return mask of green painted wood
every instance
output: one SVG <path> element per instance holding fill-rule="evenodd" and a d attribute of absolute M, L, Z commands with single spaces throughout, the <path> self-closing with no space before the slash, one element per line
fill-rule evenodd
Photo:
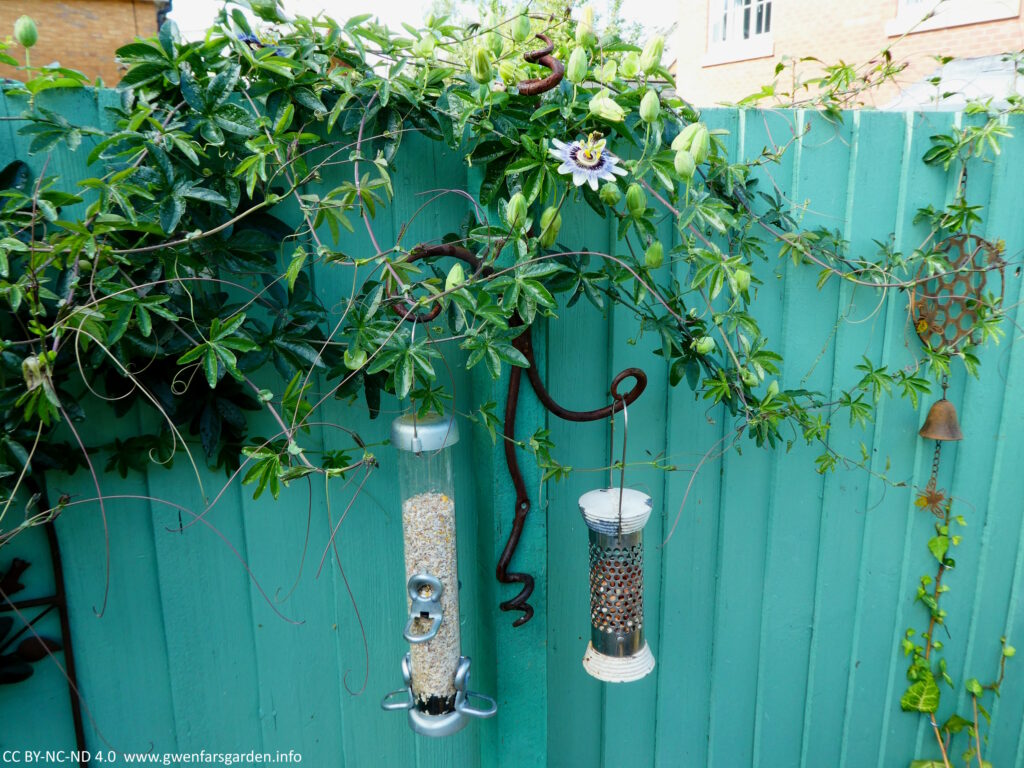
<path fill-rule="evenodd" d="M 685 470 L 668 474 L 665 479 L 663 535 L 660 542 L 651 537 L 647 547 L 664 547 L 662 566 L 661 634 L 657 646 L 658 697 L 657 702 L 656 764 L 708 765 L 709 703 L 711 699 L 712 668 L 718 575 L 721 501 L 722 441 L 730 429 L 723 408 L 711 408 L 684 386 L 669 389 L 666 399 L 667 460 Z M 710 128 L 728 131 L 724 141 L 732 153 L 742 140 L 743 123 L 739 112 L 716 109 L 705 114 Z M 684 285 L 693 277 L 685 261 L 677 260 L 671 265 L 677 279 Z"/>
<path fill-rule="evenodd" d="M 104 532 L 89 475 L 47 478 L 51 494 L 69 492 L 77 502 L 59 521 L 83 695 L 101 733 L 89 728 L 89 746 L 131 750 L 299 750 L 311 766 L 526 766 L 904 766 L 934 753 L 929 729 L 898 707 L 906 664 L 897 647 L 905 626 L 923 623 L 912 589 L 928 563 L 929 516 L 912 504 L 930 469 L 931 447 L 915 436 L 932 397 L 915 410 L 903 401 L 886 402 L 868 429 L 835 424 L 828 445 L 858 462 L 864 449 L 872 474 L 846 467 L 824 477 L 815 473 L 810 448 L 712 450 L 732 429 L 732 421 L 682 386 L 672 389 L 652 338 L 625 311 L 602 312 L 582 299 L 534 334 L 540 372 L 555 399 L 574 409 L 606 404 L 610 379 L 620 368 L 639 363 L 651 377 L 648 390 L 630 410 L 627 484 L 652 493 L 656 512 L 646 530 L 647 635 L 658 662 L 654 674 L 636 685 L 606 685 L 587 677 L 580 662 L 589 635 L 586 531 L 576 507 L 579 494 L 605 483 L 610 444 L 608 423 L 572 424 L 545 413 L 524 380 L 516 438 L 549 428 L 558 459 L 578 471 L 543 488 L 528 451 L 518 451 L 534 507 L 512 568 L 536 575 L 535 619 L 520 629 L 497 607 L 514 589 L 494 582 L 494 567 L 512 521 L 514 497 L 499 443 L 464 418 L 457 489 L 463 652 L 473 657 L 473 687 L 499 699 L 500 714 L 442 742 L 413 736 L 401 715 L 379 710 L 380 696 L 399 686 L 404 608 L 400 511 L 387 425 L 402 405 L 386 398 L 375 421 L 357 404 L 326 400 L 322 421 L 299 441 L 311 453 L 350 445 L 339 425 L 364 435 L 379 461 L 338 532 L 340 565 L 331 552 L 317 578 L 330 527 L 351 500 L 355 484 L 295 481 L 276 503 L 231 485 L 207 512 L 206 522 L 180 530 L 177 509 L 142 499 L 107 499 L 112 574 L 107 610 L 95 616 L 104 591 Z M 953 489 L 969 522 L 948 593 L 950 673 L 957 679 L 992 676 L 1001 634 L 1024 644 L 1024 478 L 1014 465 L 1024 446 L 1020 280 L 1010 271 L 1005 300 L 1015 318 L 1002 344 L 985 351 L 980 381 L 955 372 L 949 388 L 968 438 L 946 451 L 941 484 Z M 872 257 L 879 239 L 907 252 L 921 244 L 925 233 L 913 220 L 919 206 L 949 199 L 949 175 L 919 163 L 929 137 L 961 116 L 855 113 L 839 127 L 806 113 L 715 110 L 705 116 L 735 156 L 749 158 L 811 126 L 779 165 L 755 171 L 761 189 L 807 205 L 800 222 L 838 229 L 856 255 Z M 756 309 L 772 345 L 786 356 L 781 382 L 834 394 L 853 383 L 863 354 L 896 369 L 911 364 L 919 347 L 906 322 L 906 298 L 833 282 L 818 291 L 816 270 L 779 262 L 771 246 L 757 272 Z M 371 224 L 379 241 L 388 248 L 416 213 L 400 244 L 406 248 L 458 228 L 469 202 L 456 196 L 414 195 L 408 192 L 477 188 L 480 176 L 446 149 L 410 135 L 396 160 L 396 202 Z M 0 746 L 43 746 L 70 737 L 70 719 L 60 674 L 44 664 L 26 688 L 0 690 Z M 1024 228 L 1015 198 L 1024 147 L 1017 139 L 993 163 L 971 171 L 971 197 L 987 204 L 982 233 L 1006 241 L 1009 259 L 1024 253 Z M 183 452 L 170 470 L 101 478 L 105 493 L 168 499 L 198 514 L 217 498 L 227 478 L 203 469 L 201 491 Z M 997 766 L 1024 765 L 1024 674 L 1011 662 L 986 756 Z M 464 417 L 483 400 L 503 406 L 506 383 L 465 368 L 455 344 L 446 341 L 439 372 Z M 618 252 L 608 227 L 583 205 L 569 203 L 560 240 L 567 248 Z M 47 93 L 47 105 L 90 125 L 102 122 L 115 93 Z M 308 271 L 316 292 L 342 308 L 356 278 L 347 267 L 313 264 Z M 68 181 L 84 176 L 87 141 L 77 154 L 58 151 L 29 161 Z M 14 121 L 0 121 L 0 163 L 26 152 Z M 352 255 L 372 255 L 370 237 L 362 227 L 329 245 Z M 91 441 L 105 429 L 102 403 L 91 402 L 86 427 Z M 690 280 L 684 262 L 674 260 L 657 279 Z M 679 469 L 666 474 L 639 465 L 658 455 Z M 15 546 L 39 560 L 39 541 L 26 537 Z M 251 432 L 271 435 L 278 427 L 261 416 Z M 0 99 L 0 115 L 17 114 L 22 105 Z M 319 396 L 334 384 L 316 375 L 310 380 Z M 676 242 L 667 221 L 658 234 L 668 246 Z M 330 174 L 311 189 L 330 189 L 340 177 Z M 447 336 L 440 323 L 416 331 Z M 293 221 L 298 211 L 286 202 L 280 214 Z M 349 597 L 349 586 L 360 610 L 362 632 Z M 282 381 L 258 382 L 280 393 Z"/>
<path fill-rule="evenodd" d="M 896 563 L 876 562 L 867 554 L 872 531 L 879 515 L 872 514 L 889 493 L 880 482 L 858 470 L 842 471 L 825 479 L 825 527 L 839 551 L 847 556 L 838 562 L 824 554 L 833 550 L 820 545 L 815 617 L 815 696 L 808 695 L 803 745 L 831 749 L 814 730 L 821 721 L 813 704 L 835 702 L 829 686 L 844 687 L 846 694 L 841 703 L 845 723 L 838 753 L 846 765 L 860 765 L 874 761 L 878 743 L 879 694 L 884 692 L 884 680 L 891 654 L 891 640 L 878 638 L 873 626 L 876 596 L 866 588 L 873 574 L 891 572 Z M 844 234 L 858 252 L 872 254 L 878 249 L 875 241 L 885 241 L 894 229 L 904 160 L 907 123 L 900 114 L 860 113 L 854 127 L 849 190 Z M 840 312 L 846 312 L 847 322 L 839 328 L 833 373 L 833 395 L 853 378 L 846 361 L 861 353 L 888 363 L 886 340 L 879 331 L 889 330 L 886 302 L 872 296 L 869 290 L 846 283 L 840 289 Z M 869 468 L 878 473 L 884 472 L 889 450 L 879 439 L 888 414 L 883 411 L 870 429 L 865 431 L 841 422 L 832 429 L 832 445 L 847 456 L 860 457 L 862 443 L 870 452 Z M 850 663 L 838 664 L 829 650 L 833 643 L 846 651 Z M 854 619 L 837 627 L 830 622 L 841 611 Z M 903 318 L 900 298 L 895 298 L 897 327 Z M 861 158 L 871 155 L 873 161 L 857 173 Z"/>
<path fill-rule="evenodd" d="M 761 615 L 766 558 L 765 541 L 770 532 L 771 505 L 765 501 L 771 498 L 773 485 L 772 452 L 757 449 L 744 438 L 742 455 L 734 450 L 724 455 L 718 562 L 718 574 L 709 719 L 709 765 L 753 765 L 756 721 L 756 683 L 759 664 Z M 784 306 L 786 273 L 769 247 L 769 257 L 761 278 L 764 284 L 757 289 L 753 314 L 761 318 L 761 331 L 774 347 L 782 345 L 783 318 L 778 309 Z M 737 130 L 739 156 L 757 156 L 764 148 L 791 138 L 792 115 L 756 112 L 740 116 L 743 123 Z M 792 189 L 794 174 L 803 147 L 796 145 L 796 152 L 787 153 L 781 165 L 758 173 L 764 190 Z M 739 680 L 745 681 L 746 695 L 734 695 Z"/>
<path fill-rule="evenodd" d="M 522 612 L 498 612 L 495 604 L 519 595 L 520 584 L 496 585 L 490 604 L 481 609 L 494 612 L 490 641 L 494 646 L 494 694 L 500 711 L 493 721 L 481 725 L 493 731 L 492 752 L 484 759 L 500 768 L 543 763 L 547 752 L 548 717 L 546 695 L 548 672 L 547 599 L 542 574 L 546 571 L 548 502 L 541 476 L 528 450 L 517 448 L 518 461 L 530 499 L 531 509 L 516 553 L 507 570 L 530 574 L 536 578 L 535 590 L 528 600 L 535 612 L 532 620 L 517 628 L 512 625 Z M 495 446 L 489 474 L 477 479 L 490 489 L 491 519 L 487 529 L 491 538 L 488 548 L 485 533 L 481 535 L 482 552 L 489 554 L 491 567 L 488 579 L 493 580 L 494 567 L 506 544 L 516 507 L 516 495 L 505 465 L 503 444 Z M 523 374 L 521 382 L 514 438 L 528 445 L 532 434 L 547 426 L 547 415 Z M 484 370 L 474 369 L 472 378 L 474 403 L 493 401 L 499 404 L 498 413 L 503 414 L 509 373 L 505 371 L 498 382 L 494 382 Z M 547 338 L 545 326 L 541 321 L 532 330 L 540 376 L 545 377 Z M 480 175 L 474 171 L 470 177 L 470 189 L 479 189 Z M 494 208 L 487 212 L 491 220 L 499 220 Z M 509 259 L 506 252 L 498 258 Z"/>
<path fill-rule="evenodd" d="M 548 765 L 569 768 L 578 765 L 599 765 L 601 758 L 602 684 L 585 673 L 581 662 L 590 637 L 588 532 L 578 508 L 578 498 L 590 489 L 608 484 L 606 472 L 582 471 L 549 486 L 548 540 L 564 542 L 556 549 L 549 548 L 546 583 L 549 615 L 547 692 L 549 712 L 572 712 L 573 727 L 587 736 L 568 749 L 564 734 L 557 729 L 548 730 Z M 548 368 L 546 383 L 553 398 L 567 408 L 588 410 L 609 403 L 610 364 L 608 313 L 581 297 L 574 306 L 559 309 L 559 319 L 550 323 L 547 354 L 549 361 L 564 361 L 573 368 L 573 377 L 561 376 L 553 366 Z M 609 464 L 607 422 L 573 423 L 549 415 L 548 422 L 552 441 L 559 446 L 556 457 L 580 470 L 601 468 Z M 608 252 L 608 225 L 589 209 L 575 206 L 565 212 L 559 240 L 567 248 Z"/>

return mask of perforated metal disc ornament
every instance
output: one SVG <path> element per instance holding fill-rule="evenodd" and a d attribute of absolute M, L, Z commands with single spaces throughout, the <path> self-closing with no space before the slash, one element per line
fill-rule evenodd
<path fill-rule="evenodd" d="M 916 332 L 927 348 L 934 350 L 956 350 L 970 338 L 975 328 L 986 293 L 1002 298 L 1004 262 L 1002 258 L 1002 247 L 970 234 L 960 234 L 948 238 L 937 245 L 935 251 L 946 254 L 951 268 L 945 273 L 927 279 L 927 265 L 923 266 L 918 275 L 919 280 L 910 291 L 910 313 Z"/>

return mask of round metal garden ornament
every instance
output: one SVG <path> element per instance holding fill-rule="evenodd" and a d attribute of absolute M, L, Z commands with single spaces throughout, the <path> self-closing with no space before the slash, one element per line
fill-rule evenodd
<path fill-rule="evenodd" d="M 458 425 L 451 415 L 430 414 L 420 417 L 413 413 L 401 416 L 392 423 L 391 441 L 399 454 L 399 484 L 401 499 L 408 615 L 402 632 L 410 647 L 402 662 L 404 688 L 388 694 L 381 703 L 385 710 L 407 710 L 411 729 L 426 736 L 445 736 L 463 729 L 471 717 L 490 717 L 496 713 L 496 703 L 491 698 L 469 690 L 470 658 L 461 655 L 452 446 L 459 440 Z M 473 706 L 471 699 L 481 700 L 485 706 Z"/>
<path fill-rule="evenodd" d="M 644 637 L 643 528 L 650 516 L 652 507 L 651 497 L 637 490 L 620 487 L 592 490 L 579 498 L 580 511 L 589 530 L 591 638 L 583 658 L 583 667 L 592 676 L 605 682 L 629 682 L 643 678 L 653 670 L 656 661 Z"/>
<path fill-rule="evenodd" d="M 916 283 L 910 291 L 910 313 L 916 332 L 927 348 L 934 350 L 956 350 L 971 337 L 983 306 L 986 291 L 1003 297 L 1003 263 L 1001 247 L 972 234 L 959 234 L 948 238 L 937 245 L 936 252 L 945 254 L 951 268 L 944 274 L 928 277 L 927 265 L 923 266 Z"/>

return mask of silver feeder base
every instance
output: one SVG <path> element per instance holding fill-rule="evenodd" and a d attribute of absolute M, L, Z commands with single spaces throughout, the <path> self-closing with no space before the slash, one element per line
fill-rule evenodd
<path fill-rule="evenodd" d="M 405 688 L 394 691 L 386 695 L 380 705 L 385 710 L 407 710 L 409 727 L 416 733 L 430 737 L 443 737 L 451 735 L 463 729 L 471 718 L 488 718 L 496 714 L 497 706 L 495 700 L 486 695 L 468 690 L 471 659 L 461 655 L 455 677 L 456 698 L 454 711 L 438 715 L 433 715 L 422 712 L 415 707 L 415 699 L 412 689 L 410 653 L 406 653 L 402 662 L 402 671 Z M 470 704 L 470 699 L 478 699 L 487 703 L 485 707 L 475 707 Z"/>

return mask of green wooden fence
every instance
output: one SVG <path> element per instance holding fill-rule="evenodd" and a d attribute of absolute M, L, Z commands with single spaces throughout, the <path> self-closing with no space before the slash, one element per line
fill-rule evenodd
<path fill-rule="evenodd" d="M 627 482 L 652 494 L 656 512 L 646 530 L 647 632 L 658 666 L 645 681 L 618 687 L 589 679 L 580 663 L 588 634 L 586 531 L 577 511 L 576 497 L 606 480 L 602 473 L 580 471 L 545 488 L 524 460 L 535 505 L 513 567 L 538 575 L 534 619 L 518 630 L 496 604 L 515 593 L 494 581 L 494 567 L 511 522 L 514 499 L 499 450 L 466 423 L 458 450 L 458 527 L 464 652 L 473 657 L 473 688 L 496 695 L 500 714 L 441 742 L 412 736 L 402 715 L 380 711 L 380 696 L 399 686 L 404 602 L 401 526 L 391 449 L 377 446 L 380 462 L 340 528 L 341 572 L 332 560 L 316 575 L 329 530 L 351 498 L 351 486 L 293 483 L 276 503 L 230 486 L 202 523 L 179 531 L 190 518 L 173 507 L 132 497 L 155 497 L 198 511 L 222 489 L 224 475 L 202 474 L 203 490 L 181 456 L 172 468 L 104 478 L 112 574 L 107 611 L 96 617 L 104 592 L 104 528 L 97 504 L 72 506 L 58 521 L 90 748 L 126 751 L 298 751 L 311 766 L 525 766 L 906 767 L 914 756 L 934 756 L 934 742 L 922 719 L 899 711 L 906 665 L 898 646 L 907 625 L 921 626 L 921 608 L 912 601 L 918 575 L 931 569 L 926 545 L 933 519 L 912 504 L 929 471 L 931 446 L 915 435 L 930 399 L 916 412 L 904 401 L 886 403 L 868 430 L 837 424 L 830 445 L 855 458 L 865 451 L 874 474 L 853 468 L 817 475 L 811 449 L 732 451 L 707 461 L 697 476 L 673 538 L 662 547 L 701 456 L 731 428 L 723 413 L 668 382 L 666 368 L 626 311 L 605 316 L 581 302 L 537 334 L 538 364 L 554 398 L 574 408 L 605 404 L 609 380 L 620 368 L 638 364 L 650 372 L 650 387 L 630 410 L 629 459 L 663 456 L 680 470 L 631 469 Z M 1017 463 L 1024 452 L 1024 318 L 1018 306 L 1019 279 L 1007 274 L 1007 340 L 983 353 L 981 380 L 954 371 L 951 390 L 967 438 L 945 452 L 946 483 L 969 521 L 945 602 L 950 618 L 945 644 L 954 680 L 993 674 L 1001 636 L 1024 643 L 1024 474 Z M 947 202 L 948 175 L 919 162 L 931 135 L 962 119 L 956 114 L 851 113 L 838 128 L 809 112 L 708 112 L 712 127 L 725 128 L 732 155 L 752 158 L 768 143 L 788 141 L 796 125 L 812 128 L 763 179 L 805 208 L 803 224 L 837 227 L 860 253 L 894 235 L 896 248 L 911 250 L 925 234 L 913 221 L 918 206 Z M 772 344 L 786 357 L 783 384 L 835 392 L 852 384 L 863 354 L 898 369 L 918 352 L 902 293 L 879 294 L 834 281 L 817 291 L 815 271 L 768 256 L 755 307 Z M 0 749 L 73 748 L 67 697 L 59 671 L 44 662 L 31 682 L 0 689 Z M 1024 141 L 1018 138 L 991 164 L 971 170 L 971 198 L 987 204 L 981 235 L 1005 240 L 1010 260 L 1019 261 L 1024 235 L 1017 194 L 1024 163 Z M 445 148 L 410 142 L 398 159 L 395 203 L 374 224 L 382 239 L 392 236 L 422 202 L 412 191 L 473 187 L 472 174 Z M 520 437 L 547 424 L 561 460 L 582 471 L 608 464 L 608 425 L 567 423 L 545 413 L 527 389 L 519 413 Z M 1024 671 L 1012 662 L 985 753 L 997 768 L 1024 765 Z M 581 205 L 567 215 L 561 240 L 582 248 L 615 252 L 610 226 Z M 463 370 L 454 348 L 447 356 L 458 409 L 503 396 L 504 385 Z M 466 204 L 452 195 L 415 220 L 407 244 L 456 228 Z M 83 124 L 99 124 L 114 93 L 52 95 L 51 105 Z M 368 439 L 385 441 L 394 401 L 377 421 L 332 400 L 322 420 L 352 426 Z M 60 174 L 67 186 L 83 174 L 86 148 L 27 159 L 36 171 Z M 15 121 L 0 121 L 0 164 L 27 155 Z M 87 475 L 49 478 L 50 493 L 95 498 Z M 320 296 L 347 296 L 344 274 L 321 267 L 311 277 Z M 88 433 L 99 442 L 114 423 L 102 404 L 88 400 Z M 3 553 L 45 562 L 45 549 L 33 532 Z M 342 439 L 325 427 L 305 439 L 310 450 L 340 448 Z M 368 251 L 367 238 L 357 232 L 339 246 L 349 254 Z M 356 599 L 369 650 L 367 659 L 348 587 Z M 150 414 L 138 414 L 138 429 L 154 426 Z M 30 587 L 40 593 L 49 587 L 40 575 Z M 0 101 L 1 116 L 19 108 Z M 889 487 L 878 474 L 906 485 Z"/>

